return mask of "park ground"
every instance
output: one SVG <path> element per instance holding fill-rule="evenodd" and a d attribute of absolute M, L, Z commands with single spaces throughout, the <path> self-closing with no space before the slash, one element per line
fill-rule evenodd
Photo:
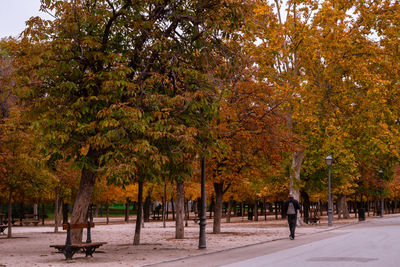
<path fill-rule="evenodd" d="M 266 222 L 263 217 L 257 222 L 238 217 L 232 218 L 232 223 L 222 223 L 222 233 L 217 235 L 212 234 L 212 220 L 207 220 L 207 249 L 198 250 L 198 234 L 199 228 L 198 224 L 191 220 L 185 230 L 185 238 L 178 240 L 174 238 L 175 232 L 175 225 L 173 221 L 168 221 L 164 229 L 161 221 L 146 222 L 141 235 L 141 246 L 132 246 L 135 224 L 133 219 L 131 223 L 124 223 L 122 218 L 113 218 L 110 224 L 106 226 L 104 218 L 94 218 L 96 225 L 92 232 L 92 242 L 103 241 L 108 243 L 100 248 L 93 258 L 87 258 L 82 254 L 75 254 L 73 261 L 65 261 L 63 255 L 55 251 L 50 245 L 65 244 L 66 232 L 60 229 L 59 233 L 55 233 L 49 222 L 44 226 L 13 227 L 13 239 L 7 239 L 5 235 L 0 236 L 0 266 L 129 266 L 144 266 L 188 257 L 201 254 L 210 254 L 220 251 L 283 239 L 288 239 L 288 228 L 285 220 L 276 220 L 272 217 L 268 217 Z M 297 228 L 296 233 L 298 237 L 322 232 L 357 223 L 357 219 L 353 218 L 344 220 L 334 220 L 334 227 L 328 228 L 326 218 L 322 218 L 321 223 L 316 225 L 305 225 Z M 211 264 L 204 263 L 204 266 L 211 266 Z"/>

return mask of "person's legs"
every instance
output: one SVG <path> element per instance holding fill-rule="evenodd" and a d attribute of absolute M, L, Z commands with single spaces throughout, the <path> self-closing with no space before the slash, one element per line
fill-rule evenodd
<path fill-rule="evenodd" d="M 288 222 L 290 233 L 289 238 L 292 239 L 292 221 L 290 216 L 292 215 L 287 215 Z"/>
<path fill-rule="evenodd" d="M 288 220 L 290 231 L 290 235 L 291 239 L 294 239 L 295 235 L 295 229 L 297 220 L 296 215 L 288 215 Z"/>
<path fill-rule="evenodd" d="M 292 230 L 291 232 L 293 240 L 295 237 L 295 230 L 297 222 L 297 215 L 293 215 L 292 224 Z"/>

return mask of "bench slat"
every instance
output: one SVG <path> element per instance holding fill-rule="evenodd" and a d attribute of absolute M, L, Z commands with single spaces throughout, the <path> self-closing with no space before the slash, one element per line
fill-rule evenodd
<path fill-rule="evenodd" d="M 100 246 L 108 243 L 106 242 L 95 242 L 91 243 L 80 243 L 69 245 L 50 245 L 50 247 L 53 247 L 58 249 L 62 249 L 68 246 L 71 247 L 81 248 L 85 247 Z"/>
<path fill-rule="evenodd" d="M 100 246 L 108 243 L 106 242 L 95 242 L 91 243 L 82 243 L 69 245 L 72 247 L 80 248 L 87 247 Z"/>
<path fill-rule="evenodd" d="M 70 224 L 70 229 L 83 229 L 88 227 L 88 224 L 86 223 L 82 223 L 84 224 Z M 63 230 L 68 230 L 68 224 L 63 224 Z M 96 225 L 94 223 L 90 223 L 90 227 L 92 228 Z"/>

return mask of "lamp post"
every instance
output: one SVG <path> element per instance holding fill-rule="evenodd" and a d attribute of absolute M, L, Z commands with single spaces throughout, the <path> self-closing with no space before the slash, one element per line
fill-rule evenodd
<path fill-rule="evenodd" d="M 331 167 L 333 160 L 334 159 L 330 156 L 332 155 L 328 155 L 325 160 L 328 167 L 328 226 L 332 226 L 332 222 L 333 218 L 332 209 L 333 211 L 332 205 L 331 186 Z"/>
<path fill-rule="evenodd" d="M 379 170 L 378 175 L 379 173 L 380 181 L 380 217 L 383 218 L 384 205 L 383 200 L 383 171 L 381 170 Z"/>
<path fill-rule="evenodd" d="M 200 224 L 199 222 L 200 227 L 199 240 L 199 244 L 198 248 L 201 249 L 205 249 L 206 247 L 206 204 L 205 183 L 205 160 L 204 156 L 202 156 L 201 161 L 201 203 L 200 220 Z"/>

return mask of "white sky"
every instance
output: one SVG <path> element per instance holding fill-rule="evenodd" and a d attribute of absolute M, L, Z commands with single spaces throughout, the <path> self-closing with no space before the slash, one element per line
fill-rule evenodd
<path fill-rule="evenodd" d="M 18 36 L 25 28 L 25 23 L 30 17 L 44 14 L 39 11 L 40 7 L 40 0 L 0 0 L 0 38 L 11 36 Z"/>

